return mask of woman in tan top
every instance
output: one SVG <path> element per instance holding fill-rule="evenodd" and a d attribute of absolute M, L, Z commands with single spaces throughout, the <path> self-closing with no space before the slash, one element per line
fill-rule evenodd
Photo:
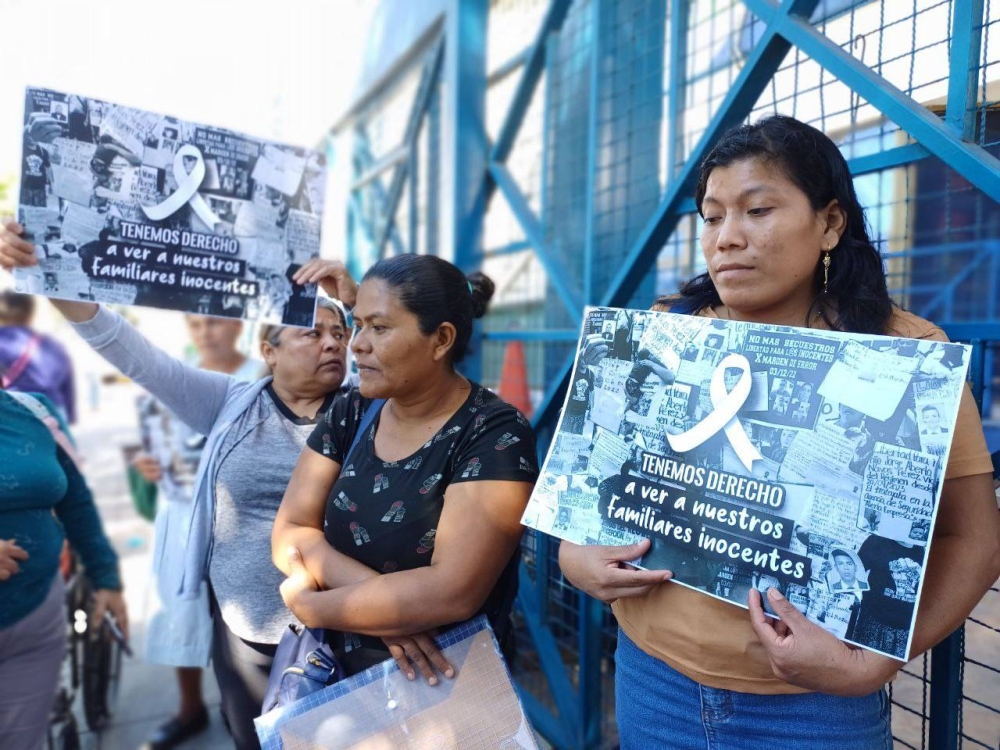
<path fill-rule="evenodd" d="M 853 648 L 805 618 L 776 588 L 765 589 L 769 607 L 783 619 L 776 621 L 764 616 L 762 594 L 754 587 L 748 593 L 749 612 L 669 581 L 670 571 L 635 570 L 626 563 L 645 553 L 649 540 L 625 547 L 560 545 L 560 565 L 569 581 L 598 599 L 611 603 L 621 628 L 617 656 L 617 714 L 622 748 L 892 748 L 885 686 L 904 663 L 872 651 Z M 655 308 L 724 319 L 946 341 L 941 329 L 895 306 L 888 295 L 881 258 L 869 237 L 847 164 L 834 143 L 821 132 L 791 118 L 778 116 L 727 132 L 703 163 L 695 200 L 704 222 L 701 243 L 708 271 L 687 283 L 677 296 L 659 300 Z M 1000 524 L 991 483 L 991 464 L 974 401 L 965 389 L 947 468 L 911 653 L 925 652 L 957 628 L 1000 574 Z"/>

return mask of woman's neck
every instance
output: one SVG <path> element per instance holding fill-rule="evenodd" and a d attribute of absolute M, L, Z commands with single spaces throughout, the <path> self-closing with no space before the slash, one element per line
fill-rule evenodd
<path fill-rule="evenodd" d="M 445 377 L 428 378 L 428 386 L 414 393 L 401 397 L 393 396 L 390 400 L 391 413 L 398 423 L 405 425 L 411 424 L 422 425 L 445 414 L 451 415 L 467 398 L 471 387 L 469 381 L 455 371 L 451 371 Z"/>
<path fill-rule="evenodd" d="M 289 410 L 299 417 L 314 418 L 329 394 L 302 393 L 288 387 L 284 384 L 274 380 L 271 385 L 275 394 Z"/>
<path fill-rule="evenodd" d="M 828 300 L 820 300 L 816 302 L 784 304 L 762 309 L 745 310 L 723 304 L 714 309 L 716 314 L 721 319 L 755 323 L 798 327 L 825 328 L 824 313 L 829 320 L 836 320 L 836 314 L 832 302 Z"/>

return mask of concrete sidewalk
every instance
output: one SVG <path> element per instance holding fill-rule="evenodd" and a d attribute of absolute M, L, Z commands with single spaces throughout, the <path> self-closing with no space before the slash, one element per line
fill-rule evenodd
<path fill-rule="evenodd" d="M 127 486 L 122 446 L 139 442 L 134 403 L 139 390 L 130 383 L 101 388 L 101 404 L 99 412 L 83 413 L 74 433 L 85 461 L 85 472 L 96 499 L 106 530 L 119 555 L 129 610 L 134 657 L 123 657 L 118 695 L 111 703 L 112 721 L 100 734 L 87 731 L 78 694 L 76 710 L 84 750 L 134 750 L 142 747 L 153 731 L 173 715 L 178 705 L 177 681 L 171 668 L 147 664 L 143 661 L 145 629 L 153 588 L 151 565 L 153 525 L 139 517 L 132 505 Z M 204 750 L 233 747 L 219 712 L 219 691 L 210 668 L 204 674 L 203 685 L 210 716 L 210 725 L 207 731 L 183 746 L 192 750 Z"/>

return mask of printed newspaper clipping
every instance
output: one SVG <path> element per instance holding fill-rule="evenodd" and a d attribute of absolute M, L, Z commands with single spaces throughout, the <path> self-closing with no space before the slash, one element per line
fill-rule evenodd
<path fill-rule="evenodd" d="M 586 314 L 577 356 L 558 430 L 522 521 L 528 526 L 578 544 L 624 544 L 648 537 L 652 544 L 639 567 L 672 570 L 675 582 L 745 607 L 750 589 L 776 587 L 811 620 L 843 640 L 898 658 L 907 659 L 931 535 L 969 357 L 968 347 L 956 344 L 764 325 L 644 311 L 591 307 Z"/>
<path fill-rule="evenodd" d="M 30 87 L 26 91 L 19 221 L 25 228 L 25 238 L 35 244 L 38 266 L 15 270 L 17 290 L 63 299 L 129 304 L 305 327 L 312 326 L 316 303 L 315 286 L 297 286 L 290 281 L 302 264 L 318 255 L 325 180 L 325 157 L 320 153 L 89 98 Z"/>

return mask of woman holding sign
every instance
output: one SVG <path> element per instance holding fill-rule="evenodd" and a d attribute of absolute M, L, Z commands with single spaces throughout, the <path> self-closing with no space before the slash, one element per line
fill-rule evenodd
<path fill-rule="evenodd" d="M 749 612 L 671 582 L 670 570 L 636 570 L 627 564 L 647 552 L 649 540 L 625 547 L 560 545 L 560 562 L 566 578 L 591 595 L 611 604 L 621 627 L 616 661 L 617 716 L 622 748 L 668 747 L 720 747 L 892 748 L 888 700 L 883 687 L 903 665 L 901 661 L 847 645 L 807 619 L 775 588 L 767 589 L 766 603 L 782 620 L 768 619 L 760 591 L 748 591 Z M 678 295 L 659 300 L 654 309 L 720 319 L 945 341 L 942 330 L 894 305 L 887 292 L 881 257 L 869 237 L 847 164 L 835 144 L 821 132 L 792 118 L 776 116 L 729 131 L 703 162 L 695 200 L 703 222 L 701 242 L 708 271 L 685 284 Z M 958 627 L 1000 574 L 1000 525 L 990 479 L 991 465 L 974 401 L 965 389 L 948 463 L 911 653 L 923 653 Z M 583 358 L 590 365 L 607 354 L 607 342 L 590 341 Z"/>

